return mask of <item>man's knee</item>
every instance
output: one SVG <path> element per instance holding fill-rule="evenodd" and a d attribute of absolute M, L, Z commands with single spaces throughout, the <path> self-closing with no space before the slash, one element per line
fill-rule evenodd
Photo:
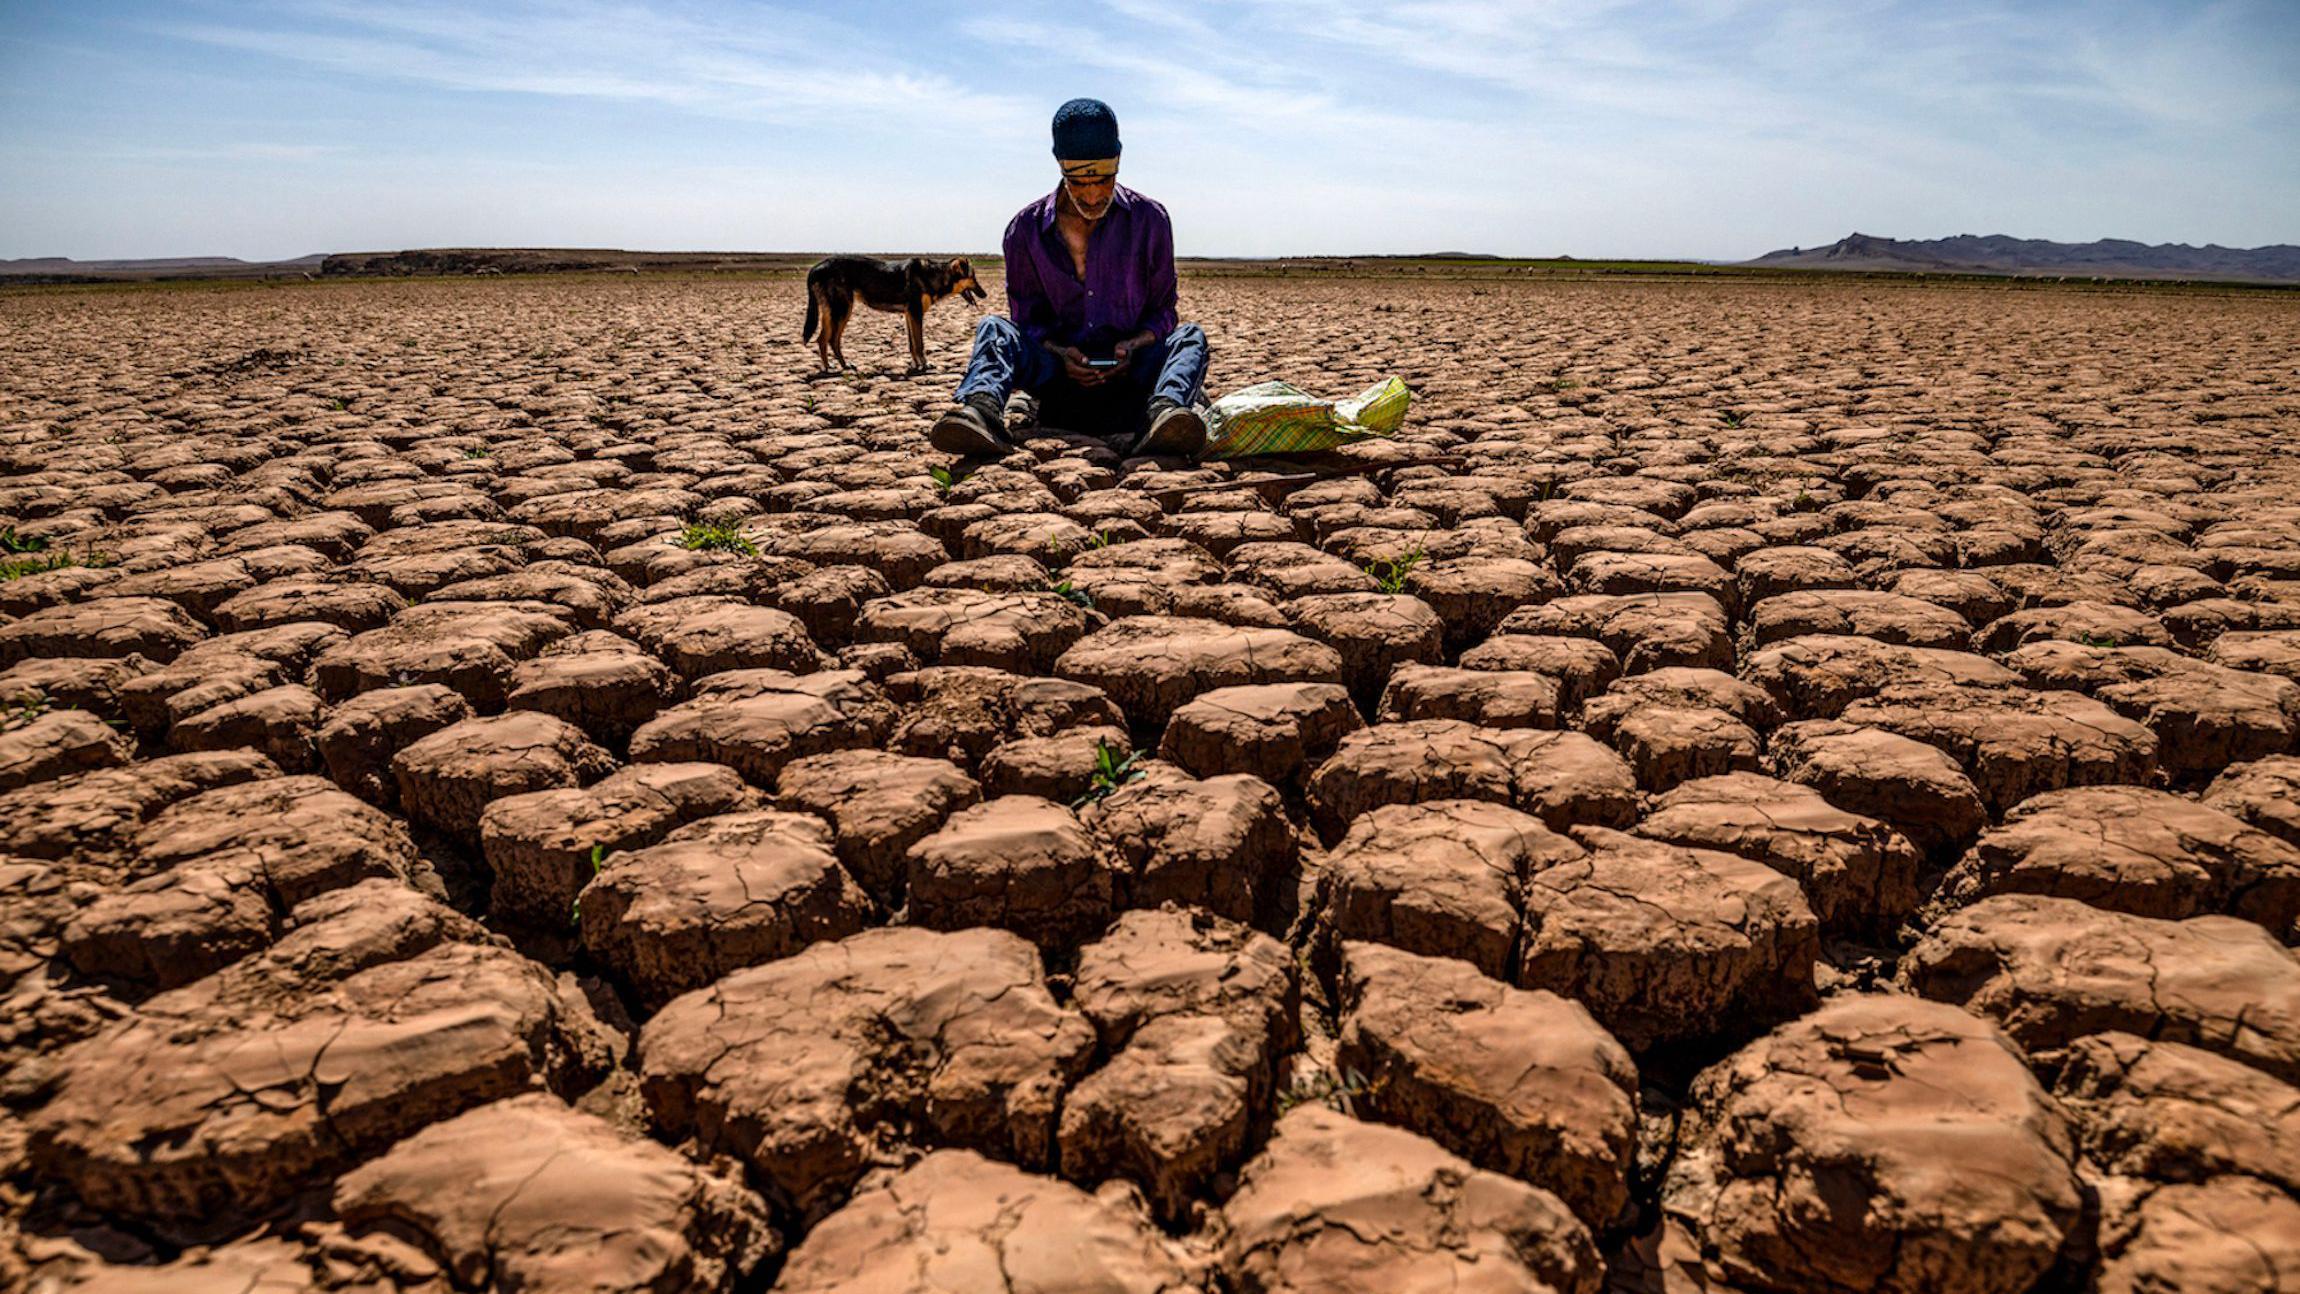
<path fill-rule="evenodd" d="M 993 314 L 984 316 L 979 320 L 975 336 L 975 345 L 994 344 L 1004 344 L 1019 345 L 1022 339 L 1018 327 L 1004 316 Z"/>
<path fill-rule="evenodd" d="M 1180 345 L 1206 346 L 1207 342 L 1206 336 L 1201 327 L 1193 323 L 1180 323 L 1167 335 L 1166 342 L 1169 347 Z"/>

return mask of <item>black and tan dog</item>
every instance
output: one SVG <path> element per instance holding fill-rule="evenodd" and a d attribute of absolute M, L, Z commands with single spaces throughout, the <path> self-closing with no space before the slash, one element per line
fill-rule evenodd
<path fill-rule="evenodd" d="M 852 368 L 842 353 L 843 334 L 857 299 L 874 310 L 903 313 L 907 323 L 911 372 L 924 371 L 923 322 L 928 308 L 955 292 L 970 305 L 986 297 L 965 257 L 939 262 L 915 257 L 899 263 L 855 256 L 832 256 L 817 262 L 807 274 L 808 301 L 802 340 L 815 339 L 824 371 L 831 369 L 834 355 L 839 368 Z"/>

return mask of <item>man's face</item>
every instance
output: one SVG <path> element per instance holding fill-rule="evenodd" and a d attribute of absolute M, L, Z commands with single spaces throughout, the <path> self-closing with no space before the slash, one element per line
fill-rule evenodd
<path fill-rule="evenodd" d="M 1090 221 L 1097 220 L 1106 215 L 1114 198 L 1116 183 L 1114 175 L 1108 177 L 1077 179 L 1065 178 L 1063 183 L 1071 204 L 1078 213 Z"/>

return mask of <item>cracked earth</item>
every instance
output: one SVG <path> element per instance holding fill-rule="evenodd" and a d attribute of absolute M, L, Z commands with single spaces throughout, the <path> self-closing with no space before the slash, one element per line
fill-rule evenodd
<path fill-rule="evenodd" d="M 1215 391 L 1274 376 L 1338 396 L 1395 372 L 1416 394 L 1402 434 L 1309 463 L 1140 461 L 1043 427 L 998 463 L 949 465 L 925 445 L 972 329 L 949 305 L 928 320 L 931 374 L 905 378 L 897 328 L 860 319 L 853 374 L 813 374 L 794 280 L 556 279 L 20 292 L 0 304 L 0 1092 L 0 1287 L 45 1290 L 1639 1291 L 2300 1290 L 2300 303 L 2287 294 L 1874 283 L 1200 275 L 1184 279 L 1184 310 L 1213 340 Z"/>

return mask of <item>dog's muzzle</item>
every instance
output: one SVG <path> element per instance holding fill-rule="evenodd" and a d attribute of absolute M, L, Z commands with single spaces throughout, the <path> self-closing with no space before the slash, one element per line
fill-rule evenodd
<path fill-rule="evenodd" d="M 977 303 L 986 298 L 986 292 L 978 287 L 969 287 L 961 290 L 960 294 L 964 302 L 969 305 Z"/>

